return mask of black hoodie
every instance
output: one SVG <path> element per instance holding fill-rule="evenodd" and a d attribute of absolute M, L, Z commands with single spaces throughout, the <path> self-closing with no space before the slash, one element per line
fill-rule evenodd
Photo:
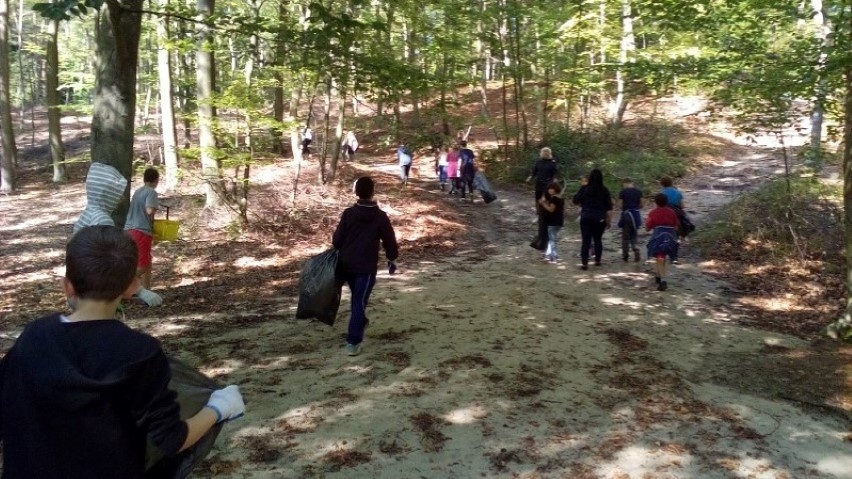
<path fill-rule="evenodd" d="M 116 319 L 63 323 L 57 313 L 30 323 L 0 364 L 0 439 L 3 443 L 3 478 L 74 479 L 143 478 L 145 469 L 146 438 L 150 440 L 168 455 L 176 454 L 187 436 L 187 425 L 180 419 L 176 394 L 167 389 L 171 369 L 157 339 L 131 329 Z"/>
<path fill-rule="evenodd" d="M 344 274 L 375 274 L 377 269 L 380 241 L 385 251 L 386 258 L 390 261 L 394 261 L 398 255 L 398 247 L 394 231 L 387 214 L 378 207 L 375 201 L 359 199 L 354 206 L 348 208 L 342 213 L 340 222 L 333 235 L 332 241 L 334 248 L 340 250 L 339 271 Z"/>

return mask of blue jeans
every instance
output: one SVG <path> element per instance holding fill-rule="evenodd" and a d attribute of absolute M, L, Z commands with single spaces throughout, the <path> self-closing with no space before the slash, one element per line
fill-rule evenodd
<path fill-rule="evenodd" d="M 366 274 L 348 273 L 344 275 L 345 281 L 348 285 L 351 293 L 351 313 L 348 328 L 347 343 L 355 345 L 360 344 L 363 340 L 364 332 L 369 321 L 366 315 L 366 310 L 370 295 L 376 283 L 376 273 Z"/>
<path fill-rule="evenodd" d="M 443 184 L 447 182 L 447 166 L 445 165 L 438 165 L 439 182 Z"/>
<path fill-rule="evenodd" d="M 547 226 L 547 233 L 548 239 L 547 248 L 545 254 L 545 258 L 552 260 L 558 259 L 557 249 L 558 235 L 562 227 L 560 226 Z"/>

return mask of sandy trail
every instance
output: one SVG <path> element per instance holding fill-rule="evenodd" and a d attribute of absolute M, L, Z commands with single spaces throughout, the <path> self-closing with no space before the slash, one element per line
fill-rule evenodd
<path fill-rule="evenodd" d="M 669 292 L 655 292 L 648 264 L 621 262 L 615 235 L 609 232 L 603 267 L 581 271 L 573 260 L 580 238 L 573 222 L 563 233 L 560 265 L 544 264 L 527 244 L 534 229 L 531 194 L 497 190 L 499 201 L 491 205 L 460 204 L 462 219 L 471 225 L 470 240 L 457 245 L 456 255 L 447 261 L 400 263 L 403 274 L 391 277 L 382 272 L 368 312 L 371 322 L 361 357 L 348 358 L 341 348 L 349 310 L 345 302 L 334 328 L 292 319 L 295 307 L 293 297 L 266 306 L 240 305 L 252 311 L 239 314 L 138 322 L 159 334 L 170 349 L 197 364 L 214 364 L 205 371 L 243 385 L 250 411 L 245 418 L 229 425 L 198 476 L 277 478 L 468 478 L 477 477 L 578 478 L 835 478 L 852 478 L 852 449 L 844 439 L 850 429 L 847 417 L 778 398 L 779 380 L 767 386 L 766 369 L 785 350 L 807 345 L 797 338 L 741 327 L 733 321 L 740 314 L 722 284 L 702 274 L 700 265 L 688 259 L 673 272 Z M 731 158 L 732 165 L 701 173 L 682 185 L 697 222 L 778 167 L 759 156 Z M 424 179 L 424 194 L 440 194 Z M 736 189 L 718 186 L 740 180 Z"/>

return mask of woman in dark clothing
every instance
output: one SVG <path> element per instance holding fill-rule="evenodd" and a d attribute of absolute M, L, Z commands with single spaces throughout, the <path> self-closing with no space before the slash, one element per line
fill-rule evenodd
<path fill-rule="evenodd" d="M 552 150 L 548 147 L 541 148 L 540 158 L 535 164 L 530 175 L 526 180 L 528 182 L 535 179 L 535 199 L 537 207 L 540 199 L 545 193 L 548 186 L 557 180 L 557 165 L 552 156 Z"/>
<path fill-rule="evenodd" d="M 557 181 L 557 165 L 552 155 L 552 150 L 548 147 L 543 147 L 540 152 L 540 159 L 536 161 L 530 175 L 525 181 L 528 182 L 535 179 L 535 199 L 536 211 L 538 219 L 537 228 L 537 238 L 532 243 L 538 242 L 541 250 L 545 249 L 548 237 L 547 226 L 543 219 L 544 211 L 540 204 L 541 198 L 545 196 L 548 185 Z"/>
<path fill-rule="evenodd" d="M 598 169 L 593 169 L 589 176 L 587 184 L 583 185 L 573 198 L 573 203 L 581 206 L 580 222 L 582 242 L 581 250 L 582 270 L 588 270 L 589 248 L 594 242 L 595 266 L 601 266 L 602 242 L 602 237 L 605 230 L 610 227 L 613 205 L 610 191 L 604 186 L 602 172 Z"/>

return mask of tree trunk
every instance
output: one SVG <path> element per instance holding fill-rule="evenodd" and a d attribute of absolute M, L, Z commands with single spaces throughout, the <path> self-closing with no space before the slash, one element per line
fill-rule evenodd
<path fill-rule="evenodd" d="M 130 180 L 132 173 L 136 103 L 136 94 L 138 51 L 142 15 L 127 10 L 138 11 L 143 7 L 143 0 L 126 0 L 119 3 L 104 3 L 97 16 L 95 61 L 96 77 L 93 99 L 93 116 L 91 130 L 91 157 L 93 162 L 105 163 L 116 168 L 128 181 L 124 199 L 112 216 L 117 226 L 123 227 L 129 205 Z"/>
<path fill-rule="evenodd" d="M 285 65 L 286 47 L 287 36 L 284 28 L 281 27 L 276 39 L 275 50 L 275 69 L 273 75 L 275 81 L 273 105 L 273 117 L 279 124 L 272 128 L 273 144 L 273 151 L 277 153 L 282 154 L 285 150 L 284 145 L 283 132 L 279 125 L 283 123 L 285 110 L 284 105 L 284 77 L 282 71 Z M 287 19 L 287 8 L 288 2 L 284 0 L 279 0 L 278 11 L 278 20 L 282 26 Z"/>
<path fill-rule="evenodd" d="M 329 170 L 328 181 L 333 182 L 336 177 L 336 172 L 341 152 L 343 137 L 343 133 L 345 121 L 345 112 L 347 97 L 346 92 L 341 89 L 339 93 L 338 101 L 339 109 L 337 123 L 335 130 L 335 135 L 336 145 L 334 153 L 332 157 Z"/>
<path fill-rule="evenodd" d="M 825 71 L 828 60 L 828 51 L 830 47 L 830 26 L 826 20 L 822 0 L 811 0 L 813 26 L 820 53 L 817 61 L 816 70 L 818 77 L 814 89 L 813 103 L 811 115 L 811 154 L 809 160 L 815 166 L 820 166 L 822 158 L 821 142 L 824 116 L 824 105 L 826 97 L 827 83 Z"/>
<path fill-rule="evenodd" d="M 844 219 L 846 250 L 846 307 L 845 314 L 834 324 L 829 327 L 829 334 L 835 337 L 848 338 L 852 328 L 852 65 L 847 63 L 845 67 L 845 102 L 843 148 L 844 194 Z M 851 17 L 847 35 L 852 36 L 852 19 Z"/>
<path fill-rule="evenodd" d="M 215 88 L 215 62 L 212 29 L 200 21 L 197 25 L 198 41 L 198 49 L 196 53 L 196 74 L 199 141 L 201 153 L 202 176 L 205 184 L 205 207 L 210 208 L 219 206 L 222 202 L 221 175 L 221 163 L 216 154 L 216 142 L 214 130 L 214 124 L 216 116 L 216 110 L 213 104 L 213 95 Z M 215 7 L 215 0 L 198 0 L 197 7 L 197 20 L 202 21 L 213 14 Z"/>
<path fill-rule="evenodd" d="M 0 153 L 2 157 L 0 161 L 0 191 L 5 192 L 14 191 L 16 187 L 15 168 L 17 156 L 11 112 L 11 102 L 9 72 L 9 59 L 8 54 L 10 47 L 8 40 L 9 10 L 9 0 L 0 0 Z"/>
<path fill-rule="evenodd" d="M 324 117 L 323 122 L 324 124 L 322 142 L 320 160 L 320 174 L 319 176 L 320 184 L 326 184 L 328 180 L 326 165 L 328 150 L 328 139 L 330 135 L 330 120 L 332 100 L 332 88 L 333 84 L 331 76 L 326 80 L 326 93 L 324 101 Z"/>
<path fill-rule="evenodd" d="M 48 20 L 47 31 L 46 60 L 46 91 L 49 143 L 49 147 L 53 168 L 53 181 L 57 183 L 63 183 L 67 181 L 67 177 L 65 165 L 65 151 L 62 140 L 61 129 L 61 116 L 58 74 L 59 66 L 57 39 L 59 22 L 55 20 Z"/>
<path fill-rule="evenodd" d="M 176 187 L 178 183 L 178 158 L 174 107 L 173 92 L 171 80 L 171 68 L 170 53 L 166 43 L 169 38 L 168 17 L 159 17 L 157 21 L 157 34 L 159 39 L 158 52 L 158 76 L 159 80 L 160 116 L 165 168 L 165 185 L 168 190 Z M 164 11 L 168 8 L 169 0 L 161 0 L 160 5 Z"/>
<path fill-rule="evenodd" d="M 612 123 L 614 127 L 619 128 L 622 124 L 627 105 L 627 101 L 625 89 L 626 85 L 624 66 L 630 61 L 630 56 L 635 49 L 635 42 L 633 30 L 633 23 L 632 10 L 630 0 L 622 0 L 622 34 L 619 55 L 619 66 L 616 72 L 617 94 L 612 110 Z"/>

